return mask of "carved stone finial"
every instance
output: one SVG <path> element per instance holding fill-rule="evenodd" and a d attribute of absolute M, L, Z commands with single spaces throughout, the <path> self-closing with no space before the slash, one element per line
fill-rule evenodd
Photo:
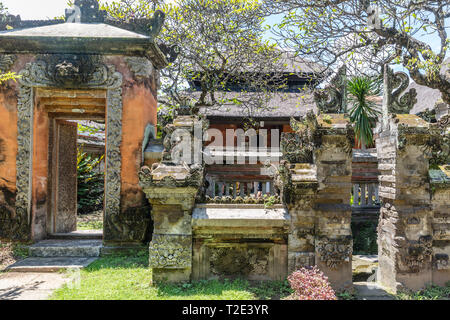
<path fill-rule="evenodd" d="M 106 11 L 100 10 L 98 1 L 94 0 L 75 0 L 74 4 L 74 8 L 66 10 L 66 21 L 69 22 L 94 23 L 101 23 L 105 21 L 106 15 Z"/>
<path fill-rule="evenodd" d="M 152 38 L 156 38 L 158 36 L 162 29 L 165 19 L 165 13 L 159 10 L 156 10 L 152 18 L 149 26 L 150 32 L 150 36 L 152 36 Z"/>
<path fill-rule="evenodd" d="M 389 113 L 396 114 L 409 114 L 411 110 L 417 102 L 417 94 L 416 89 L 412 88 L 408 92 L 404 93 L 404 91 L 408 88 L 409 84 L 409 77 L 406 73 L 402 72 L 395 72 L 387 65 L 385 65 L 384 72 L 384 87 L 385 92 L 384 103 L 387 108 Z"/>
<path fill-rule="evenodd" d="M 338 71 L 334 78 L 331 80 L 329 85 L 324 89 L 320 91 L 315 92 L 314 96 L 317 106 L 321 113 L 345 113 L 347 110 L 347 88 L 346 77 L 347 69 L 344 64 Z"/>

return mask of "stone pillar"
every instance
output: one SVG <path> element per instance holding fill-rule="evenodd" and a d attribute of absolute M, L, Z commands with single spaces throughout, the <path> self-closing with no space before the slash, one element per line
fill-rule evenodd
<path fill-rule="evenodd" d="M 318 192 L 315 207 L 316 220 L 315 239 L 316 264 L 328 277 L 330 282 L 336 290 L 352 287 L 352 249 L 353 245 L 351 227 L 351 208 L 350 203 L 352 184 L 351 180 L 352 150 L 354 142 L 354 133 L 347 118 L 342 114 L 323 114 L 318 117 L 318 140 L 314 154 L 314 161 L 317 167 Z"/>
<path fill-rule="evenodd" d="M 387 119 L 385 123 L 380 125 L 379 135 L 377 142 L 380 176 L 379 196 L 383 204 L 380 210 L 380 214 L 378 230 L 379 274 L 378 280 L 381 284 L 394 292 L 400 287 L 404 287 L 415 290 L 422 288 L 432 281 L 431 265 L 432 251 L 432 211 L 430 205 L 430 186 L 428 177 L 429 161 L 424 153 L 424 149 L 430 136 L 429 131 L 429 124 L 415 115 L 398 114 L 391 118 Z"/>
<path fill-rule="evenodd" d="M 316 118 L 315 114 L 309 114 L 301 121 L 291 121 L 291 125 L 295 132 L 282 135 L 281 147 L 283 152 L 283 157 L 288 161 L 280 166 L 280 172 L 283 200 L 288 208 L 291 219 L 288 246 L 288 269 L 289 273 L 303 266 L 317 265 L 328 277 L 333 287 L 337 290 L 350 287 L 352 283 L 351 254 L 352 254 L 351 217 L 350 199 L 351 195 L 351 169 L 353 138 L 354 133 L 344 115 L 332 114 L 323 115 Z"/>
<path fill-rule="evenodd" d="M 153 235 L 149 250 L 149 265 L 153 271 L 153 282 L 159 282 L 164 281 L 175 282 L 190 281 L 192 269 L 192 230 L 191 221 L 196 196 L 203 184 L 203 168 L 197 164 L 188 165 L 189 161 L 178 160 L 174 158 L 177 149 L 184 144 L 185 148 L 181 153 L 186 152 L 185 157 L 192 149 L 194 127 L 198 123 L 195 118 L 186 116 L 176 118 L 174 123 L 165 128 L 166 136 L 164 142 L 165 149 L 162 162 L 153 165 L 152 169 L 145 166 L 141 170 L 139 176 L 141 185 L 152 207 L 152 217 L 154 225 Z M 181 134 L 185 136 L 180 140 L 174 132 L 178 129 L 182 129 Z M 182 140 L 187 138 L 192 140 Z"/>
<path fill-rule="evenodd" d="M 285 165 L 284 169 L 288 171 L 290 179 L 290 183 L 286 183 L 283 192 L 287 208 L 291 217 L 288 239 L 288 275 L 300 268 L 315 265 L 315 247 L 315 215 L 314 206 L 316 198 L 317 185 L 316 170 L 314 165 L 306 163 L 296 164 Z"/>
<path fill-rule="evenodd" d="M 450 252 L 450 165 L 443 165 L 435 170 L 430 170 L 430 175 L 432 194 L 431 200 L 433 215 L 432 219 L 433 239 L 433 251 L 432 282 L 437 285 L 444 286 L 450 279 L 450 264 L 449 260 Z"/>

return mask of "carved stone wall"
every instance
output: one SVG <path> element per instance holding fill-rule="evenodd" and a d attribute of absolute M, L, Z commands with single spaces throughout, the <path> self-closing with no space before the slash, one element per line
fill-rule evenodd
<path fill-rule="evenodd" d="M 192 218 L 193 248 L 193 259 L 192 280 L 242 277 L 251 280 L 284 280 L 287 276 L 287 247 L 290 216 L 285 208 L 281 205 L 275 205 L 270 208 L 266 208 L 262 205 L 252 204 L 197 204 L 194 210 Z"/>
<path fill-rule="evenodd" d="M 284 187 L 282 191 L 291 219 L 288 237 L 288 274 L 302 267 L 311 266 L 315 265 L 315 229 L 316 215 L 314 209 L 317 193 L 318 184 L 317 181 L 317 168 L 311 164 L 284 164 L 285 168 L 284 170 L 288 171 L 289 179 L 283 182 Z"/>

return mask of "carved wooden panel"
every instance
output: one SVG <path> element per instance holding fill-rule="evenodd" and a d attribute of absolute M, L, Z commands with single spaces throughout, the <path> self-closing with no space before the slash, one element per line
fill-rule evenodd
<path fill-rule="evenodd" d="M 77 123 L 60 120 L 56 120 L 55 146 L 56 156 L 56 174 L 54 178 L 54 192 L 55 196 L 53 205 L 54 215 L 54 232 L 59 233 L 64 233 L 71 232 L 76 230 L 77 216 Z"/>

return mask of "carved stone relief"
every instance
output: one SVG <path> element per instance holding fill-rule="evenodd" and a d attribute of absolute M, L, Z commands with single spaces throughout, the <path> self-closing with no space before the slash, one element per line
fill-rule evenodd
<path fill-rule="evenodd" d="M 384 70 L 385 84 L 388 112 L 394 114 L 409 114 L 410 111 L 417 102 L 417 91 L 413 88 L 408 91 L 409 92 L 404 93 L 409 85 L 409 78 L 407 74 L 403 72 L 395 72 L 386 65 Z"/>
<path fill-rule="evenodd" d="M 338 71 L 334 78 L 330 82 L 329 86 L 327 86 L 324 90 L 315 92 L 314 96 L 317 106 L 321 113 L 346 113 L 347 103 L 346 101 L 347 97 L 346 71 L 346 67 L 344 64 Z"/>
<path fill-rule="evenodd" d="M 410 272 L 418 272 L 422 270 L 426 265 L 426 264 L 431 262 L 433 249 L 431 236 L 421 236 L 418 241 L 410 241 L 400 250 L 406 251 L 402 256 L 402 262 L 408 270 Z"/>
<path fill-rule="evenodd" d="M 154 71 L 154 69 L 153 65 L 147 58 L 141 57 L 128 57 L 125 59 L 129 68 L 134 74 L 136 78 L 148 78 L 152 76 Z"/>

